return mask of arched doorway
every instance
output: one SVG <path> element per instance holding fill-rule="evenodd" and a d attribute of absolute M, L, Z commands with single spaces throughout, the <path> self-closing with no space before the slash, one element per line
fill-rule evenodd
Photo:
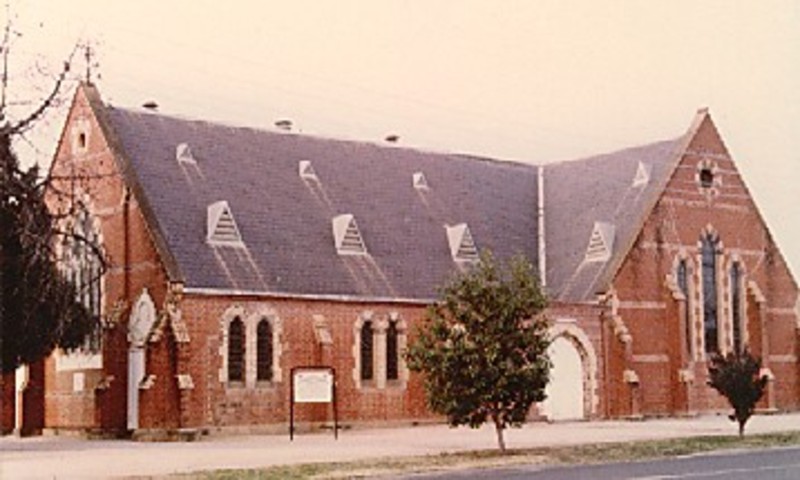
<path fill-rule="evenodd" d="M 146 369 L 145 360 L 145 354 L 147 339 L 156 318 L 155 306 L 146 288 L 135 304 L 129 321 L 128 332 L 129 347 L 128 358 L 127 407 L 127 429 L 134 430 L 139 428 L 139 389 L 141 382 L 144 378 Z"/>
<path fill-rule="evenodd" d="M 552 342 L 548 350 L 552 365 L 550 380 L 546 388 L 547 399 L 541 405 L 542 413 L 550 420 L 573 420 L 585 418 L 584 377 L 584 371 L 583 360 L 575 344 L 569 339 L 563 335 L 555 338 Z"/>

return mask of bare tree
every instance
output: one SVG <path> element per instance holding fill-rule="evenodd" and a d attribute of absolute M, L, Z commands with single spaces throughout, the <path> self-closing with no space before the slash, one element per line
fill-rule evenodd
<path fill-rule="evenodd" d="M 99 327 L 101 320 L 81 303 L 82 292 L 77 290 L 75 282 L 58 267 L 57 246 L 75 245 L 96 259 L 101 267 L 94 274 L 97 278 L 84 279 L 80 288 L 88 288 L 105 270 L 106 262 L 100 247 L 95 241 L 75 229 L 66 229 L 64 219 L 74 214 L 79 205 L 74 198 L 69 199 L 67 211 L 52 213 L 45 201 L 46 193 L 70 196 L 70 191 L 62 191 L 49 175 L 42 173 L 36 164 L 27 169 L 22 167 L 13 149 L 14 139 L 27 139 L 26 134 L 52 109 L 62 100 L 65 87 L 68 82 L 74 57 L 80 46 L 74 47 L 43 97 L 17 118 L 11 116 L 9 60 L 14 42 L 20 35 L 14 29 L 10 7 L 6 4 L 7 21 L 3 28 L 0 49 L 2 68 L 0 77 L 0 371 L 10 372 L 20 365 L 34 362 L 49 354 L 56 346 L 68 349 L 79 348 Z"/>

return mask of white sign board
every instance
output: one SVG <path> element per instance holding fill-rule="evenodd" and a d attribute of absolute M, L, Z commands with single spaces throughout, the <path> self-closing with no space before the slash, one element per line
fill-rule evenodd
<path fill-rule="evenodd" d="M 326 369 L 319 369 L 315 370 L 309 369 L 307 370 L 298 370 L 294 372 L 294 401 L 297 403 L 329 403 L 333 401 L 333 384 L 334 380 L 333 371 Z"/>

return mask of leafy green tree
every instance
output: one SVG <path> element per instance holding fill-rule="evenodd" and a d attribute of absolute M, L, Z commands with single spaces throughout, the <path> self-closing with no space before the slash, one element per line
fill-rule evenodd
<path fill-rule="evenodd" d="M 498 266 L 490 253 L 484 253 L 478 263 L 453 279 L 442 289 L 439 301 L 429 308 L 427 320 L 407 352 L 408 364 L 411 370 L 424 373 L 428 405 L 434 412 L 446 415 L 451 426 L 468 425 L 475 429 L 490 419 L 494 424 L 500 450 L 505 451 L 504 431 L 508 426 L 517 427 L 524 423 L 531 405 L 545 399 L 545 387 L 549 379 L 550 363 L 547 353 L 549 343 L 547 322 L 540 313 L 546 307 L 546 298 L 530 263 L 523 257 L 517 256 L 504 266 Z"/>
<path fill-rule="evenodd" d="M 745 425 L 754 412 L 756 404 L 764 394 L 768 380 L 766 376 L 761 374 L 761 359 L 753 356 L 746 350 L 730 352 L 726 355 L 716 355 L 712 357 L 709 372 L 710 378 L 708 384 L 725 397 L 733 408 L 735 412 L 728 417 L 733 421 L 738 422 L 740 436 L 744 435 Z"/>

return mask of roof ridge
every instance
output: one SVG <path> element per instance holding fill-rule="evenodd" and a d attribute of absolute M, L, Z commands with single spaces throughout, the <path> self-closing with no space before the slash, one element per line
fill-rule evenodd
<path fill-rule="evenodd" d="M 344 144 L 367 146 L 383 149 L 398 150 L 434 156 L 451 160 L 481 161 L 510 166 L 535 169 L 539 164 L 517 160 L 496 158 L 484 155 L 461 152 L 428 149 L 420 147 L 389 145 L 376 141 L 336 137 L 302 132 L 273 131 L 265 127 L 229 123 L 221 120 L 209 120 L 192 117 L 180 114 L 166 113 L 142 110 L 137 108 L 119 107 L 106 104 L 106 108 L 117 111 L 142 117 L 151 117 L 197 124 L 209 127 L 226 128 L 276 136 L 293 136 L 325 142 L 334 142 Z"/>
<path fill-rule="evenodd" d="M 583 157 L 558 160 L 556 161 L 543 163 L 542 166 L 546 168 L 561 165 L 578 163 L 601 158 L 604 157 L 615 156 L 621 153 L 639 149 L 647 148 L 662 144 L 666 145 L 671 144 L 676 144 L 684 138 L 683 134 L 676 137 L 641 144 L 633 145 Z"/>

